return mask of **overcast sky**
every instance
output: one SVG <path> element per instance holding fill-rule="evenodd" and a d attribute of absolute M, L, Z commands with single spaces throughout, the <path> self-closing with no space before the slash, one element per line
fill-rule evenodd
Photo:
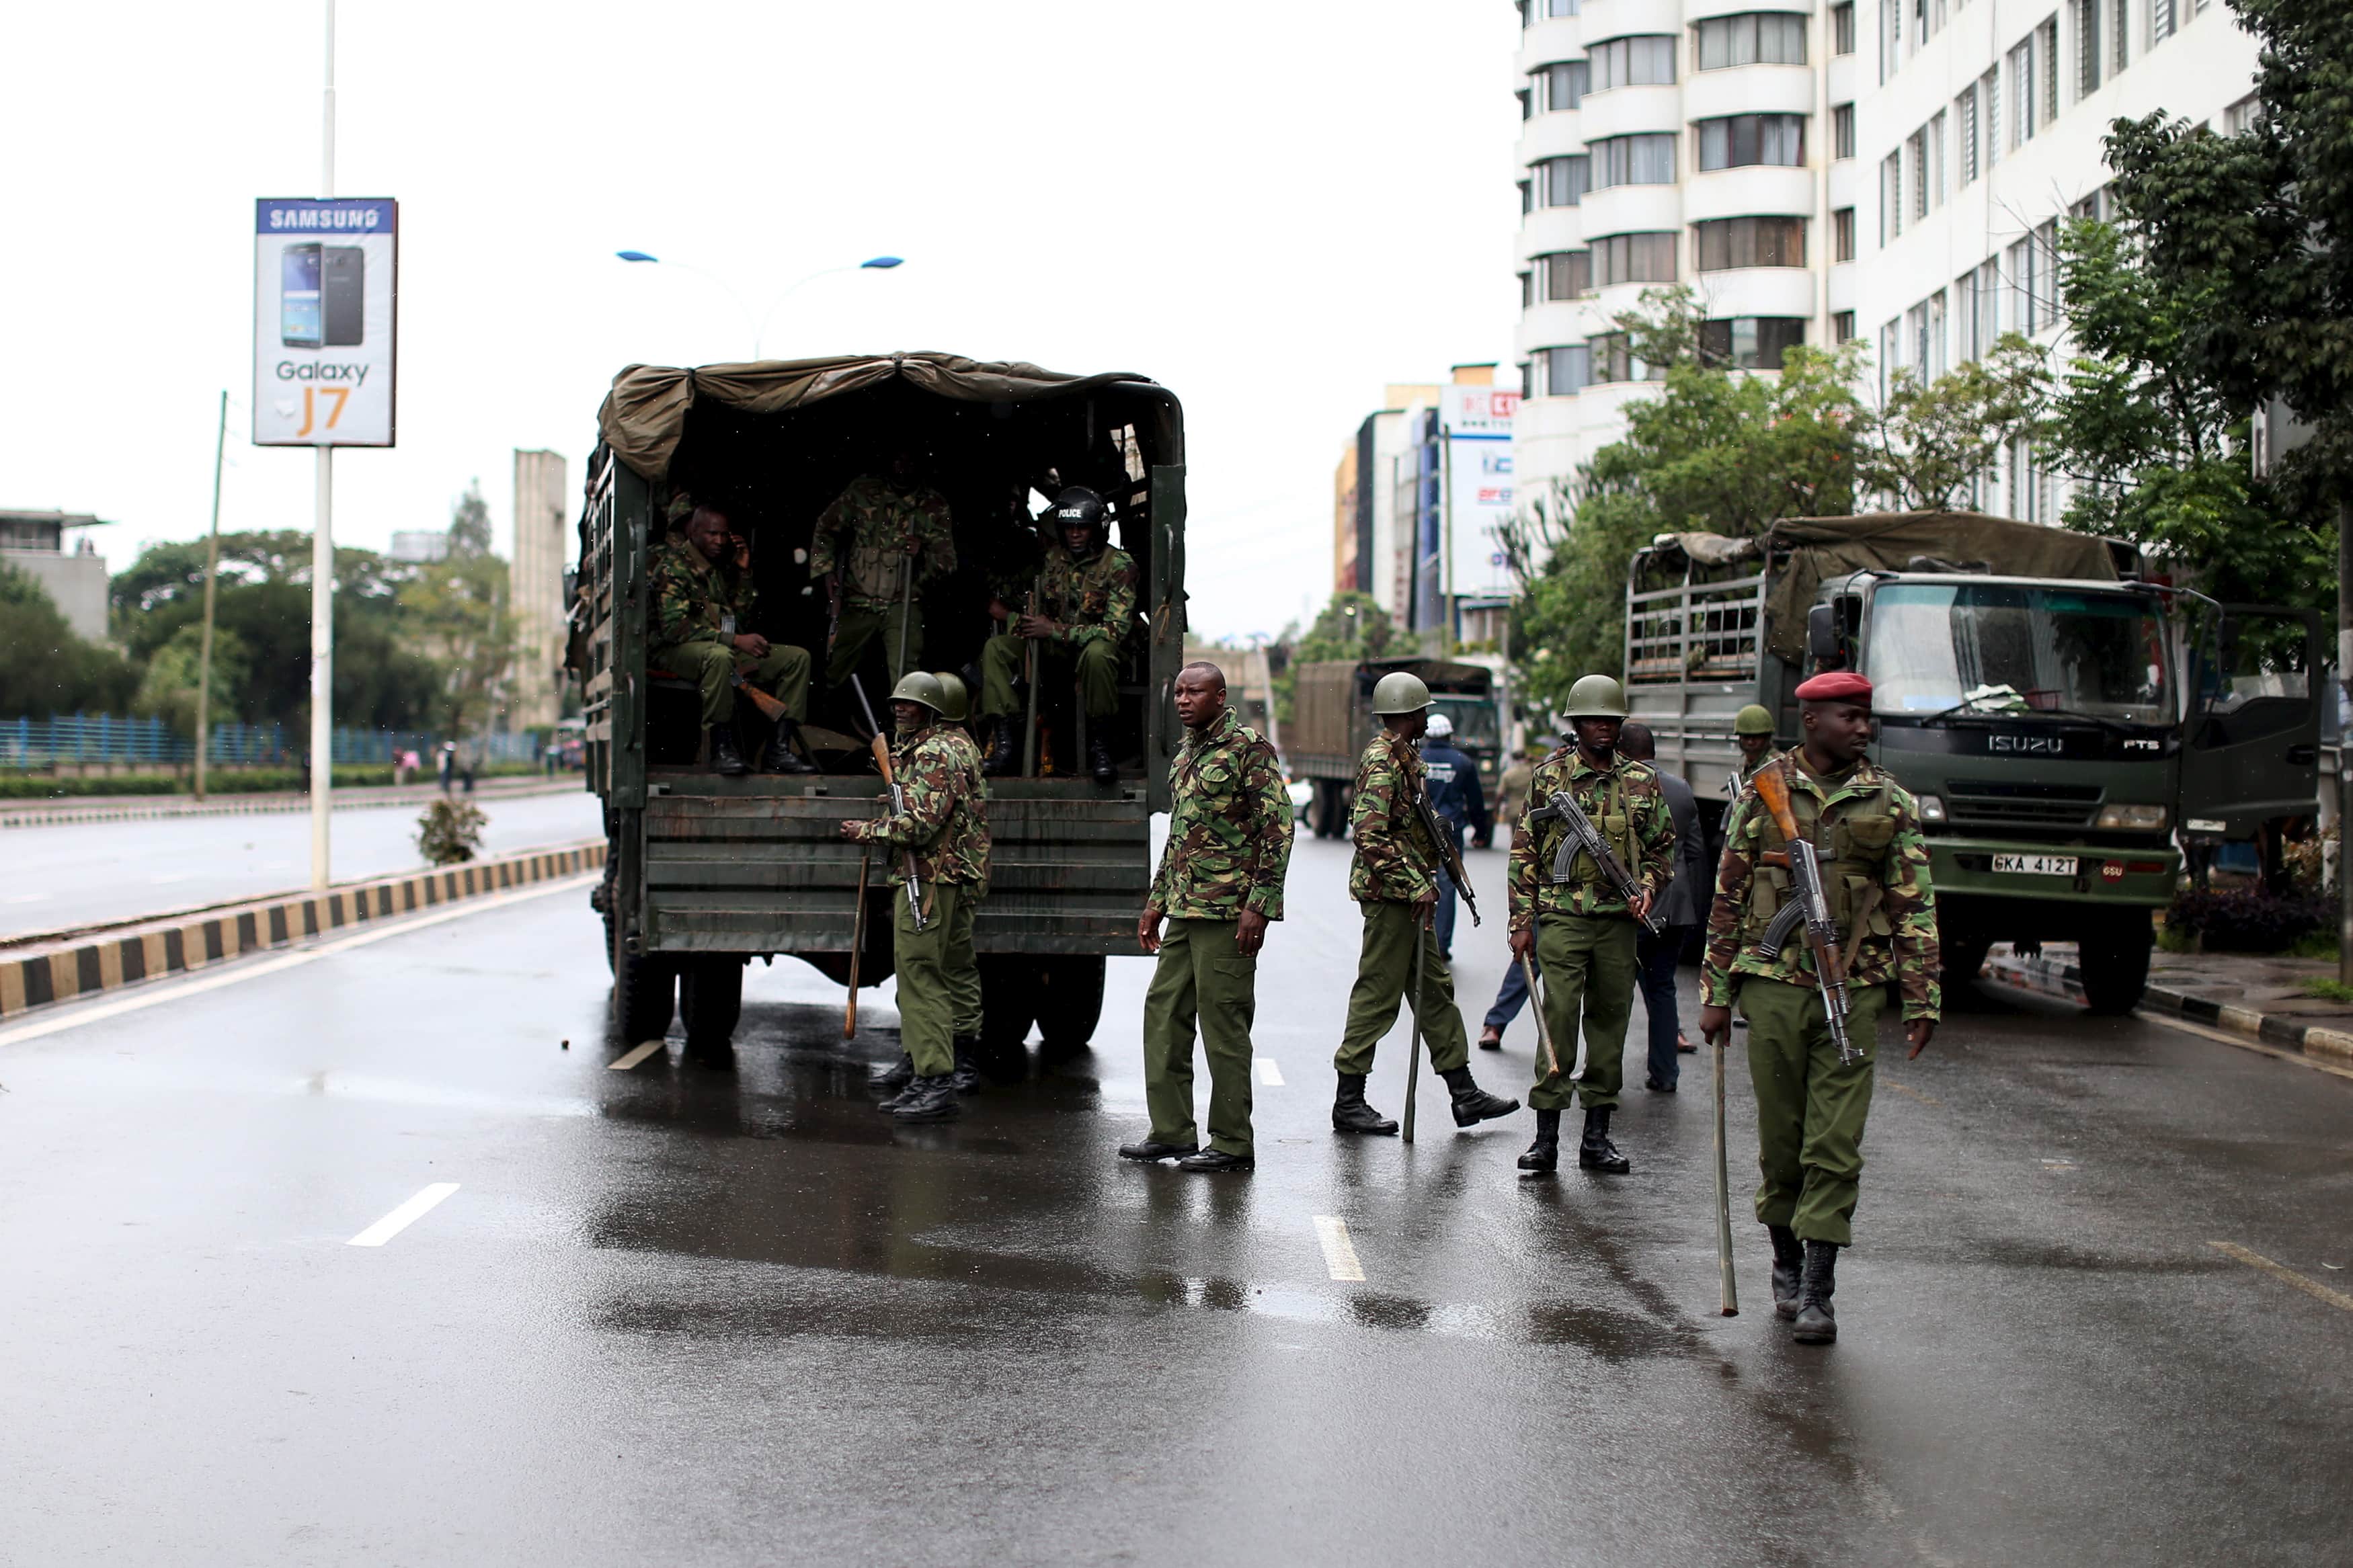
<path fill-rule="evenodd" d="M 615 259 L 637 247 L 723 278 L 758 313 L 805 274 L 890 252 L 905 267 L 818 279 L 791 297 L 766 332 L 769 357 L 932 348 L 1080 372 L 1135 370 L 1174 388 L 1188 411 L 1194 621 L 1210 636 L 1272 633 L 1329 594 L 1333 467 L 1385 382 L 1441 380 L 1451 363 L 1507 358 L 1514 315 L 1513 7 L 1504 0 L 767 0 L 766 4 L 341 0 L 337 194 L 401 200 L 399 447 L 337 457 L 337 540 L 380 549 L 395 529 L 445 526 L 452 500 L 477 477 L 505 539 L 513 447 L 552 447 L 580 468 L 607 383 L 627 363 L 700 363 L 748 357 L 754 329 L 723 288 L 689 271 Z M 10 81 L 0 100 L 0 507 L 58 508 L 112 519 L 100 544 L 119 570 L 144 542 L 204 531 L 218 390 L 233 395 L 224 529 L 311 526 L 311 455 L 244 444 L 251 377 L 253 198 L 317 194 L 322 6 L 320 0 L 132 4 L 8 6 L 0 26 Z"/>

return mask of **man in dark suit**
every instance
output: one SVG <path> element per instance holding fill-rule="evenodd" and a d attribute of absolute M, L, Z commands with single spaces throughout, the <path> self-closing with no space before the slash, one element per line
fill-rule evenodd
<path fill-rule="evenodd" d="M 1637 933 L 1638 973 L 1648 1020 L 1648 1089 L 1654 1092 L 1675 1093 L 1679 1076 L 1678 1046 L 1681 1033 L 1676 999 L 1676 972 L 1682 952 L 1705 918 L 1712 882 L 1694 794 L 1685 780 L 1663 768 L 1658 772 L 1676 832 L 1676 873 L 1660 905 L 1666 923 L 1659 934 Z M 1646 725 L 1630 721 L 1621 730 L 1618 749 L 1621 755 L 1648 763 L 1654 760 L 1655 740 Z"/>

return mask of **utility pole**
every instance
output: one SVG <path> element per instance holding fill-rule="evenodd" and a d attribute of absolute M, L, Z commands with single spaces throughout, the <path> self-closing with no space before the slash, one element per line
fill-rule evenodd
<path fill-rule="evenodd" d="M 332 523 L 332 446 L 322 440 L 316 449 L 311 687 L 310 790 L 311 837 L 311 886 L 322 889 L 331 885 L 331 834 L 332 641 L 334 570 Z M 335 113 L 334 61 L 335 0 L 324 0 L 325 40 L 321 198 L 332 199 L 334 189 Z"/>
<path fill-rule="evenodd" d="M 216 461 L 205 577 L 198 691 L 196 700 L 194 798 L 200 802 L 206 798 L 207 758 L 209 744 L 209 694 L 214 641 L 218 532 L 228 393 L 225 388 L 221 395 L 216 437 Z"/>
<path fill-rule="evenodd" d="M 2340 910 L 2339 984 L 2353 985 L 2353 857 L 2347 848 L 2353 839 L 2353 737 L 2340 729 L 2338 742 L 2337 822 L 2338 847 L 2336 868 Z M 2338 531 L 2337 673 L 2345 693 L 2353 698 L 2353 500 L 2340 500 L 2337 510 Z"/>

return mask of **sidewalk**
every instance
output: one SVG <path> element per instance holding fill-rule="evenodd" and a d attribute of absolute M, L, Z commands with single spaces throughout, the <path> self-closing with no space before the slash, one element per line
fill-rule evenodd
<path fill-rule="evenodd" d="M 309 795 L 301 792 L 274 792 L 246 795 L 217 795 L 201 803 L 183 795 L 164 795 L 65 796 L 48 800 L 0 803 L 0 828 L 185 816 L 212 816 L 308 812 Z M 585 792 L 586 783 L 578 773 L 481 780 L 472 794 L 478 799 Z M 425 802 L 441 794 L 438 783 L 428 782 L 408 785 L 336 789 L 332 795 L 334 809 L 355 809 Z M 452 790 L 452 798 L 464 798 L 463 792 Z"/>
<path fill-rule="evenodd" d="M 2306 995 L 2301 987 L 2306 980 L 2336 978 L 2335 961 L 2245 953 L 2176 954 L 2160 951 L 2153 955 L 2148 988 L 2140 1005 L 2338 1064 L 2353 1063 L 2353 1005 Z M 2005 946 L 1996 946 L 1987 963 L 1985 976 L 2050 994 L 2082 1000 L 2074 944 L 2067 943 L 2044 943 L 2038 958 L 2018 958 Z"/>

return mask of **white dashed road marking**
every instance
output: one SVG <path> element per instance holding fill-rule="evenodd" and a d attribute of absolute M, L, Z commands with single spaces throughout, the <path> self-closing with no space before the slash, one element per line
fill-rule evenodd
<path fill-rule="evenodd" d="M 1273 1087 L 1283 1087 L 1284 1080 L 1276 1062 L 1271 1058 L 1259 1057 L 1254 1059 L 1259 1081 L 1264 1085 Z"/>
<path fill-rule="evenodd" d="M 459 1190 L 457 1183 L 438 1183 L 427 1185 L 397 1207 L 349 1240 L 348 1246 L 372 1247 L 381 1247 Z"/>
<path fill-rule="evenodd" d="M 1366 1278 L 1344 1221 L 1337 1216 L 1315 1215 L 1314 1222 L 1331 1279 L 1335 1280 L 1362 1282 Z"/>
<path fill-rule="evenodd" d="M 2210 1246 L 2242 1263 L 2269 1274 L 2294 1287 L 2342 1310 L 2353 1311 L 2353 1298 L 2311 1279 L 2263 1256 L 2232 1242 L 2216 1240 L 2208 1242 Z"/>
<path fill-rule="evenodd" d="M 608 1064 L 608 1070 L 623 1071 L 631 1069 L 665 1048 L 666 1041 L 662 1039 L 653 1039 L 639 1044 L 619 1058 Z"/>

